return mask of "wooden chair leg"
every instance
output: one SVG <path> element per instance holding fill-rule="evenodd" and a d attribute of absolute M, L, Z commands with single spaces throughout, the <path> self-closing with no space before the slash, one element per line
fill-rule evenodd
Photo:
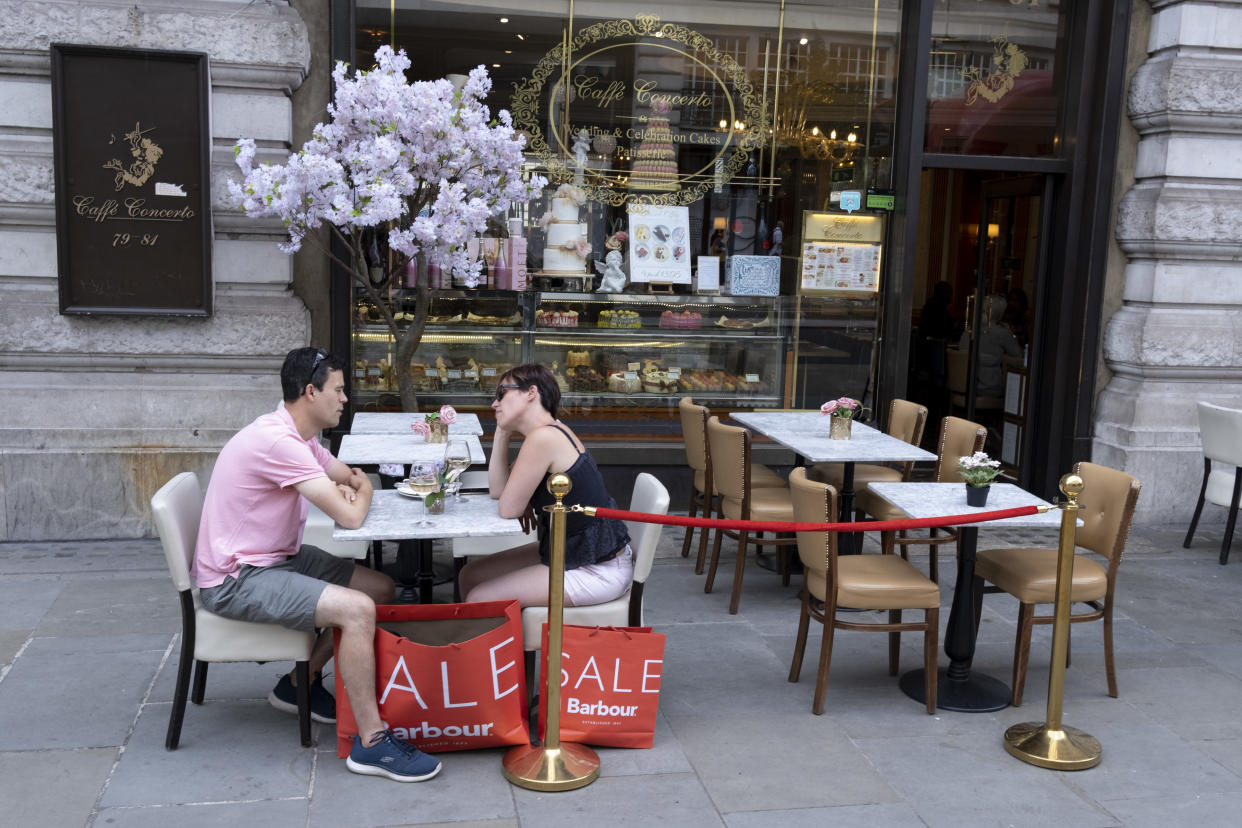
<path fill-rule="evenodd" d="M 1211 461 L 1205 457 L 1204 462 L 1204 471 L 1198 500 L 1185 538 L 1183 544 L 1183 548 L 1190 548 L 1196 528 L 1200 518 L 1205 501 L 1206 488 L 1210 474 Z"/>
<path fill-rule="evenodd" d="M 929 579 L 938 584 L 938 545 L 934 542 L 929 544 Z M 934 539 L 938 537 L 937 529 L 933 527 L 929 531 L 929 538 Z"/>
<path fill-rule="evenodd" d="M 1020 606 L 1015 643 L 1015 650 L 1012 683 L 1012 703 L 1015 708 L 1021 706 L 1030 648 L 1033 623 L 1034 605 L 1023 603 Z"/>
<path fill-rule="evenodd" d="M 800 679 L 800 672 L 803 660 L 810 619 L 810 595 L 804 586 L 802 593 L 802 598 L 798 630 L 795 645 L 795 649 L 788 678 L 788 682 L 795 683 Z"/>
<path fill-rule="evenodd" d="M 202 705 L 205 693 L 205 685 L 208 668 L 208 663 L 203 661 L 195 661 L 195 667 L 193 685 L 191 693 L 191 701 L 197 705 Z"/>
<path fill-rule="evenodd" d="M 900 632 L 893 631 L 888 634 L 889 640 L 889 676 L 896 676 L 898 673 L 899 658 L 900 648 Z M 889 611 L 889 624 L 901 624 L 902 611 L 898 609 Z"/>
<path fill-rule="evenodd" d="M 927 711 L 929 715 L 934 715 L 937 705 L 938 675 L 938 638 L 939 626 L 938 622 L 939 612 L 938 608 L 930 608 L 925 611 L 925 622 L 927 626 L 924 642 L 925 695 L 927 700 Z"/>
<path fill-rule="evenodd" d="M 881 532 L 881 554 L 892 554 L 894 550 L 895 533 L 892 531 Z M 900 550 L 903 559 L 907 558 L 904 544 Z"/>
<path fill-rule="evenodd" d="M 1118 697 L 1118 690 L 1116 678 L 1113 643 L 1113 617 L 1111 600 L 1106 600 L 1103 621 L 1104 648 L 1106 675 L 1109 695 L 1114 698 Z"/>
<path fill-rule="evenodd" d="M 297 682 L 297 698 L 299 726 L 302 747 L 310 747 L 312 743 L 311 736 L 310 691 L 311 678 L 308 661 L 298 661 L 295 665 L 295 674 Z"/>
<path fill-rule="evenodd" d="M 688 558 L 694 532 L 694 527 L 686 526 L 681 553 L 682 558 Z M 698 494 L 692 483 L 690 494 L 688 509 L 688 517 L 693 518 L 697 516 L 698 504 Z"/>
<path fill-rule="evenodd" d="M 825 603 L 823 630 L 819 665 L 813 701 L 813 714 L 822 716 L 825 706 L 825 698 L 832 652 L 835 628 L 834 620 L 836 608 Z"/>
<path fill-rule="evenodd" d="M 782 586 L 789 586 L 791 582 L 791 573 L 792 569 L 790 549 L 792 548 L 786 545 L 776 546 L 778 561 L 778 566 L 782 581 Z"/>
<path fill-rule="evenodd" d="M 714 585 L 714 581 L 718 565 L 723 532 L 721 529 L 716 529 L 714 533 L 714 539 L 710 561 L 704 587 L 705 593 L 711 593 Z"/>
<path fill-rule="evenodd" d="M 703 528 L 700 534 L 699 546 L 695 566 L 695 574 L 699 575 L 703 574 L 709 538 L 710 530 Z M 704 516 L 709 519 L 716 516 L 715 511 L 714 497 L 705 495 Z"/>
<path fill-rule="evenodd" d="M 1235 472 L 1235 481 L 1224 536 L 1222 542 L 1219 563 L 1224 566 L 1227 562 L 1235 527 L 1239 507 L 1242 496 L 1242 468 L 1238 468 Z"/>
<path fill-rule="evenodd" d="M 749 542 L 749 533 L 744 530 L 739 533 L 737 556 L 735 562 L 735 569 L 729 608 L 729 614 L 736 614 L 738 611 L 745 567 L 747 546 Z"/>

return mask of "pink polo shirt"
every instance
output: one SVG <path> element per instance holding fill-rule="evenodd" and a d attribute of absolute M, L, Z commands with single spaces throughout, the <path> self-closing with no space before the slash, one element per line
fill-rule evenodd
<path fill-rule="evenodd" d="M 282 402 L 273 413 L 262 415 L 231 438 L 219 454 L 206 493 L 191 575 L 200 588 L 214 587 L 238 572 L 242 564 L 267 567 L 297 553 L 309 505 L 295 487 L 299 482 L 324 476 L 335 458 L 314 439 L 302 439 Z"/>

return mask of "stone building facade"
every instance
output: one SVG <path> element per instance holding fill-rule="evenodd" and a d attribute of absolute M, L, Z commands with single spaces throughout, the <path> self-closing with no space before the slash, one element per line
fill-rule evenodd
<path fill-rule="evenodd" d="M 233 171 L 231 145 L 237 136 L 252 136 L 273 160 L 300 142 L 327 100 L 329 3 L 324 0 L 189 0 L 177 3 L 124 0 L 49 0 L 38 4 L 0 0 L 0 379 L 6 415 L 0 423 L 0 540 L 142 536 L 149 533 L 148 498 L 173 473 L 192 468 L 205 478 L 219 449 L 235 430 L 279 401 L 277 369 L 288 348 L 326 339 L 328 318 L 325 264 L 309 256 L 291 259 L 277 250 L 280 227 L 246 219 L 227 204 L 224 180 Z M 1104 339 L 1094 423 L 1094 460 L 1130 471 L 1145 482 L 1138 520 L 1149 523 L 1187 521 L 1201 470 L 1194 402 L 1202 399 L 1242 408 L 1242 150 L 1242 0 L 1133 0 L 1131 33 L 1132 73 L 1117 176 L 1116 243 L 1107 281 L 1104 317 L 1094 332 Z M 49 47 L 55 42 L 207 52 L 211 68 L 213 255 L 215 314 L 209 318 L 62 316 L 58 311 Z"/>

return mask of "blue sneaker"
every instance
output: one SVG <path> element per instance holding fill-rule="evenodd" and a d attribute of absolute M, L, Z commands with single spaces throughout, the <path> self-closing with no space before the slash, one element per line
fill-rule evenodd
<path fill-rule="evenodd" d="M 386 730 L 379 741 L 370 747 L 364 747 L 360 736 L 354 736 L 352 749 L 346 760 L 347 769 L 352 772 L 364 775 L 383 776 L 398 782 L 418 782 L 430 779 L 439 773 L 442 766 L 439 760 L 420 751 L 412 745 L 395 737 L 390 730 Z"/>
<path fill-rule="evenodd" d="M 310 686 L 310 699 L 311 719 L 316 722 L 333 725 L 336 721 L 336 705 L 334 696 L 327 691 L 320 677 L 313 680 Z M 268 697 L 269 703 L 276 709 L 296 715 L 298 711 L 297 702 L 297 691 L 292 683 L 289 674 L 284 674 Z"/>

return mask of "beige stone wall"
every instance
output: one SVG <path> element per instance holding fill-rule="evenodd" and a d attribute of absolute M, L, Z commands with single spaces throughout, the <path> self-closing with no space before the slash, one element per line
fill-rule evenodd
<path fill-rule="evenodd" d="M 292 92 L 302 84 L 311 63 L 307 27 L 289 3 L 204 0 L 197 2 L 0 2 L 0 183 L 0 387 L 7 415 L 0 422 L 0 540 L 142 536 L 151 532 L 147 501 L 154 490 L 177 471 L 195 470 L 205 479 L 219 449 L 235 430 L 279 401 L 278 367 L 287 350 L 310 340 L 310 313 L 290 289 L 293 262 L 276 248 L 280 226 L 246 219 L 228 205 L 224 181 L 235 173 L 231 145 L 238 136 L 255 137 L 263 148 L 260 158 L 281 159 L 292 141 Z M 214 315 L 207 320 L 147 317 L 69 317 L 58 314 L 49 46 L 54 42 L 206 52 L 210 57 L 211 85 Z"/>

